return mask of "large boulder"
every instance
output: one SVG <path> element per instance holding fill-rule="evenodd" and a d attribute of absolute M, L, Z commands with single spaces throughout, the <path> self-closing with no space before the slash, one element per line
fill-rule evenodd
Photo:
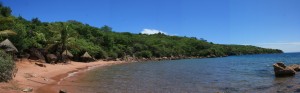
<path fill-rule="evenodd" d="M 55 63 L 57 60 L 57 56 L 53 54 L 47 54 L 46 56 L 49 63 Z"/>
<path fill-rule="evenodd" d="M 29 59 L 34 60 L 42 60 L 42 62 L 45 62 L 45 59 L 41 51 L 36 48 L 33 48 L 29 49 L 29 55 L 30 53 Z"/>
<path fill-rule="evenodd" d="M 294 76 L 296 72 L 293 68 L 285 66 L 284 63 L 280 62 L 278 63 L 276 63 L 273 65 L 276 78 L 277 77 L 283 77 L 290 76 Z"/>

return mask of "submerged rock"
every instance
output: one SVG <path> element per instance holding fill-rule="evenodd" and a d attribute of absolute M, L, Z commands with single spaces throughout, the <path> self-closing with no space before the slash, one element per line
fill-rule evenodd
<path fill-rule="evenodd" d="M 290 76 L 294 76 L 296 72 L 293 68 L 285 66 L 284 63 L 280 62 L 278 63 L 276 63 L 273 65 L 276 78 L 277 77 L 283 77 Z"/>

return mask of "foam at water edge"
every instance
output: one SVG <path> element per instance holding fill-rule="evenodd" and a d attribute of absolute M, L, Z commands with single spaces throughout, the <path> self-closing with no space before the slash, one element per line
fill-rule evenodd
<path fill-rule="evenodd" d="M 62 78 L 61 78 L 59 82 L 57 82 L 58 85 L 64 80 L 68 78 L 76 75 L 77 73 L 82 72 L 88 71 L 96 68 L 98 66 L 92 66 L 88 67 L 88 68 L 83 70 L 79 70 L 75 72 L 69 73 L 68 74 L 66 77 Z"/>

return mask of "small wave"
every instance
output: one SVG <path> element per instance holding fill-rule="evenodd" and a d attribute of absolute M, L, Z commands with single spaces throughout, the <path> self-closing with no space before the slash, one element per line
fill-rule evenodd
<path fill-rule="evenodd" d="M 58 85 L 64 80 L 70 77 L 72 77 L 76 75 L 76 74 L 80 72 L 84 72 L 95 69 L 97 66 L 91 66 L 87 68 L 87 69 L 75 71 L 75 72 L 68 73 L 68 75 L 66 77 L 62 78 L 61 78 L 59 82 L 57 82 Z"/>
<path fill-rule="evenodd" d="M 61 78 L 59 82 L 57 82 L 58 85 L 64 80 L 70 77 L 75 76 L 75 74 L 79 73 L 78 72 L 77 70 L 77 72 L 73 72 L 68 74 L 66 77 L 62 78 Z"/>

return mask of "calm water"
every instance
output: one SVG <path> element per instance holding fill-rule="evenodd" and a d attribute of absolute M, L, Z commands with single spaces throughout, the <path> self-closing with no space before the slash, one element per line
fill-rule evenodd
<path fill-rule="evenodd" d="M 274 75 L 272 64 L 279 61 L 283 61 L 287 64 L 300 64 L 300 53 L 290 53 L 286 54 L 271 54 L 257 55 L 235 56 L 220 58 L 191 59 L 156 62 L 145 62 L 124 64 L 111 66 L 92 70 L 86 73 L 82 74 L 80 78 L 73 82 L 80 86 L 76 88 L 78 92 L 105 93 L 214 93 L 218 92 L 233 93 L 243 93 L 247 92 L 252 93 L 273 93 L 300 92 L 300 72 L 293 77 L 281 78 L 275 78 Z"/>

